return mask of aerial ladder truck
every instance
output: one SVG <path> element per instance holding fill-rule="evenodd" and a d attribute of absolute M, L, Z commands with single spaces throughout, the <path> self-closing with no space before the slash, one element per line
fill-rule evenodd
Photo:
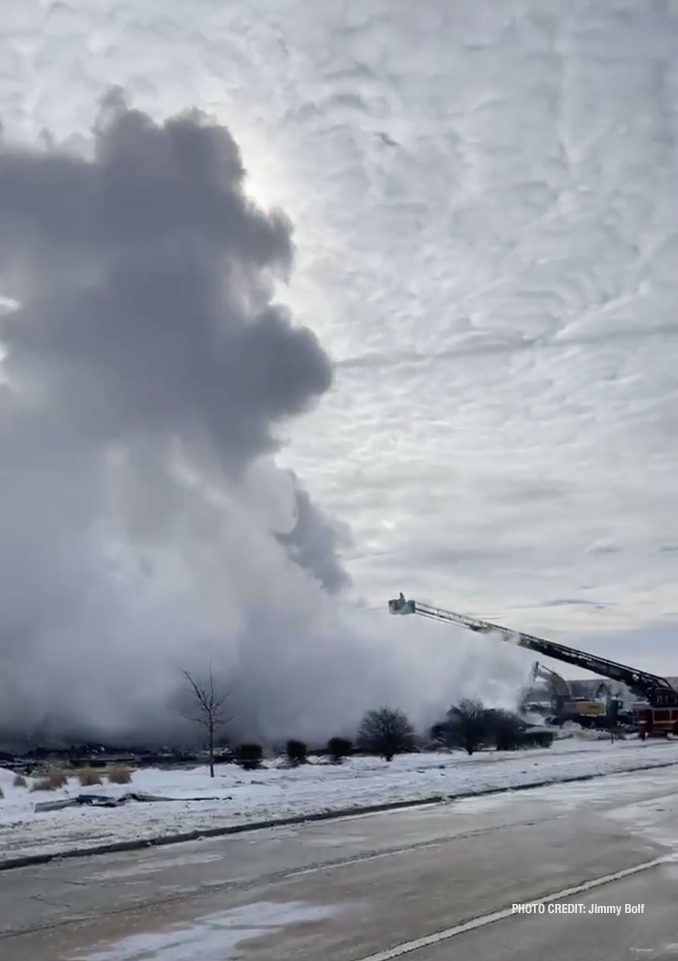
<path fill-rule="evenodd" d="M 401 593 L 399 597 L 388 602 L 389 612 L 398 615 L 416 614 L 431 619 L 456 625 L 476 633 L 496 635 L 504 641 L 624 684 L 637 696 L 648 704 L 648 708 L 641 708 L 638 712 L 638 725 L 641 737 L 654 736 L 678 735 L 678 692 L 667 679 L 629 666 L 532 635 L 514 630 L 483 620 L 407 599 Z"/>

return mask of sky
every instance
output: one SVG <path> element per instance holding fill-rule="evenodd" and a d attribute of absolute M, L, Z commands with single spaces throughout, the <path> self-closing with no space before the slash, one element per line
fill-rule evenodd
<path fill-rule="evenodd" d="M 308 0 L 168 0 L 138 4 L 101 0 L 27 1 L 0 9 L 0 109 L 5 141 L 13 150 L 56 143 L 91 159 L 92 129 L 112 88 L 122 88 L 128 104 L 155 124 L 195 107 L 228 132 L 242 159 L 241 208 L 275 235 L 268 253 L 253 252 L 257 275 L 238 279 L 249 312 L 272 304 L 302 354 L 300 372 L 259 416 L 256 437 L 237 450 L 212 416 L 224 397 L 207 381 L 203 400 L 190 399 L 191 417 L 209 439 L 192 471 L 210 472 L 212 495 L 236 497 L 239 513 L 277 527 L 276 545 L 316 579 L 296 610 L 335 619 L 338 593 L 358 601 L 368 638 L 397 633 L 393 677 L 411 657 L 408 630 L 385 615 L 385 600 L 403 590 L 407 595 L 573 643 L 666 674 L 678 674 L 674 589 L 678 564 L 675 332 L 677 173 L 678 6 L 670 0 L 576 0 L 572 3 L 369 0 L 322 5 Z M 55 385 L 43 352 L 56 288 L 68 287 L 63 307 L 102 264 L 81 234 L 75 259 L 58 230 L 35 241 L 28 203 L 14 212 L 27 231 L 26 247 L 3 279 L 7 297 L 40 300 L 34 338 L 15 335 L 48 407 L 61 390 L 52 418 L 72 432 L 73 452 L 83 450 L 83 437 L 112 440 L 93 408 L 75 428 L 69 372 Z M 120 401 L 119 415 L 139 424 L 136 404 L 152 402 L 169 424 L 184 415 L 169 391 L 128 397 L 124 377 L 106 379 L 112 353 L 88 370 L 89 387 L 106 383 Z M 43 503 L 43 525 L 29 535 L 20 510 L 6 514 L 27 569 L 64 567 L 44 546 L 50 508 Z M 158 497 L 158 453 L 143 437 L 129 484 L 148 484 L 143 496 L 162 520 L 176 517 L 176 503 Z M 154 602 L 163 611 L 169 583 L 197 599 L 173 557 L 186 534 L 163 527 L 163 588 Z M 62 496 L 79 521 L 111 523 L 110 505 L 83 501 L 69 477 Z M 241 559 L 232 544 L 211 545 L 213 562 L 231 572 Z M 288 573 L 261 579 L 277 611 Z M 143 433 L 116 435 L 127 456 Z M 21 506 L 36 517 L 40 486 Z M 129 548 L 130 491 L 121 496 Z M 438 646 L 438 636 L 418 623 L 415 634 Z M 61 443 L 52 461 L 53 476 L 63 476 Z M 264 364 L 257 376 L 271 383 L 277 366 Z M 57 335 L 50 344 L 64 360 L 69 348 Z M 93 466 L 88 462 L 83 485 L 91 491 Z M 47 426 L 33 418 L 34 443 Z M 158 421 L 145 425 L 158 443 Z"/>

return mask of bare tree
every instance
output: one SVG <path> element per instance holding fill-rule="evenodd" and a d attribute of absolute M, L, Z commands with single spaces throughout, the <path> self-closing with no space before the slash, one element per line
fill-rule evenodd
<path fill-rule="evenodd" d="M 443 727 L 444 742 L 450 747 L 462 746 L 469 755 L 473 754 L 487 736 L 488 730 L 488 712 L 480 702 L 472 699 L 464 699 L 449 709 L 445 723 L 436 727 Z"/>
<path fill-rule="evenodd" d="M 368 753 L 378 754 L 387 761 L 391 761 L 395 754 L 411 752 L 417 749 L 416 736 L 413 728 L 407 716 L 400 710 L 386 706 L 368 711 L 361 721 L 358 732 L 358 745 L 359 749 Z"/>
<path fill-rule="evenodd" d="M 197 681 L 186 669 L 182 672 L 188 683 L 193 703 L 192 713 L 181 713 L 185 718 L 199 724 L 207 730 L 208 738 L 210 777 L 214 778 L 214 756 L 215 734 L 233 718 L 226 715 L 225 704 L 228 697 L 228 692 L 224 692 L 215 681 L 211 665 L 210 666 L 207 680 L 203 682 Z"/>

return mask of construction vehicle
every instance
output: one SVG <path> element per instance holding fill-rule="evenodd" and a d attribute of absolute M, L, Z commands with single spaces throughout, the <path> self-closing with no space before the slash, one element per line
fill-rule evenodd
<path fill-rule="evenodd" d="M 476 633 L 495 634 L 502 640 L 624 684 L 637 696 L 649 705 L 638 710 L 637 722 L 641 737 L 655 736 L 678 735 L 678 692 L 667 679 L 629 666 L 532 635 L 507 628 L 493 623 L 407 599 L 401 592 L 399 597 L 388 602 L 389 613 L 400 615 L 414 614 L 462 627 Z"/>
<path fill-rule="evenodd" d="M 569 721 L 577 723 L 584 727 L 609 727 L 611 717 L 621 719 L 623 704 L 621 699 L 612 697 L 609 687 L 604 684 L 599 685 L 594 698 L 574 695 L 569 684 L 560 674 L 535 661 L 531 673 L 531 680 L 542 679 L 548 684 L 551 694 L 550 702 L 551 722 L 560 725 Z M 527 706 L 524 700 L 523 707 Z"/>

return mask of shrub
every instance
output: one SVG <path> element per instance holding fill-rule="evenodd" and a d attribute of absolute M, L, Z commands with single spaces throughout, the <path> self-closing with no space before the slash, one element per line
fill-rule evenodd
<path fill-rule="evenodd" d="M 50 783 L 49 779 L 45 777 L 41 777 L 33 782 L 29 791 L 33 792 L 50 791 L 55 790 L 54 786 Z"/>
<path fill-rule="evenodd" d="M 298 766 L 302 764 L 308 763 L 308 748 L 305 743 L 297 740 L 292 739 L 287 741 L 285 751 L 286 756 L 289 762 L 293 766 Z"/>
<path fill-rule="evenodd" d="M 549 746 L 552 739 L 551 732 L 531 732 L 526 731 L 525 721 L 518 714 L 502 709 L 487 709 L 478 701 L 466 699 L 449 709 L 445 722 L 434 725 L 430 733 L 432 739 L 449 747 L 463 747 L 469 755 L 483 745 L 494 745 L 499 750 L 515 750 L 529 746 Z"/>
<path fill-rule="evenodd" d="M 358 747 L 367 753 L 377 754 L 390 762 L 396 754 L 410 752 L 416 750 L 416 738 L 413 727 L 405 714 L 400 710 L 384 706 L 380 708 L 368 711 L 361 721 L 358 732 Z"/>
<path fill-rule="evenodd" d="M 506 751 L 515 750 L 524 745 L 525 741 L 524 729 L 526 725 L 515 713 L 500 709 L 492 709 L 487 712 L 486 723 L 488 736 L 495 745 L 498 750 Z"/>
<path fill-rule="evenodd" d="M 63 770 L 57 768 L 53 768 L 48 770 L 45 774 L 34 782 L 31 787 L 31 791 L 53 791 L 65 786 L 68 782 L 68 778 L 66 774 Z"/>
<path fill-rule="evenodd" d="M 343 759 L 351 754 L 354 746 L 350 740 L 342 737 L 331 737 L 327 744 L 327 752 L 333 763 L 340 763 Z"/>
<path fill-rule="evenodd" d="M 0 785 L 0 800 L 4 799 L 4 793 L 2 788 Z"/>
<path fill-rule="evenodd" d="M 486 740 L 488 733 L 487 729 L 488 712 L 479 700 L 464 699 L 457 705 L 451 707 L 447 714 L 445 722 L 434 726 L 431 732 L 432 736 L 442 740 L 449 747 L 462 747 L 470 756 Z"/>
<path fill-rule="evenodd" d="M 263 749 L 260 744 L 252 743 L 245 743 L 236 747 L 235 752 L 235 762 L 244 770 L 253 770 L 258 769 L 261 765 L 263 757 Z"/>
<path fill-rule="evenodd" d="M 448 723 L 445 721 L 436 723 L 432 726 L 429 732 L 429 736 L 432 744 L 438 747 L 444 746 L 449 747 L 448 739 Z"/>
<path fill-rule="evenodd" d="M 91 767 L 86 767 L 81 769 L 76 773 L 81 786 L 84 787 L 88 787 L 100 785 L 102 782 L 101 772 Z"/>
<path fill-rule="evenodd" d="M 116 764 L 107 769 L 107 778 L 109 783 L 122 785 L 131 783 L 133 774 L 132 769 L 124 765 Z"/>
<path fill-rule="evenodd" d="M 21 774 L 17 774 L 14 779 L 13 784 L 15 788 L 27 787 L 27 782 L 25 777 Z"/>
<path fill-rule="evenodd" d="M 62 768 L 49 768 L 44 776 L 49 782 L 53 790 L 54 789 L 58 789 L 67 785 L 68 779 L 67 773 Z"/>
<path fill-rule="evenodd" d="M 538 730 L 536 731 L 526 731 L 523 735 L 523 742 L 526 747 L 540 747 L 547 748 L 551 746 L 554 738 L 554 734 L 552 731 L 544 730 L 542 731 Z"/>

